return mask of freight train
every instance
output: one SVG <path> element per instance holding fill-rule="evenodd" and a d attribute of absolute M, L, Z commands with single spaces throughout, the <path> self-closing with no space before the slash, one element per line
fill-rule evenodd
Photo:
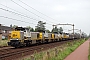
<path fill-rule="evenodd" d="M 8 43 L 9 46 L 12 46 L 17 48 L 23 46 L 29 46 L 33 44 L 36 44 L 45 43 L 59 41 L 66 40 L 75 38 L 76 39 L 80 38 L 80 34 L 74 34 L 74 37 L 73 34 L 65 33 L 53 33 L 39 32 L 29 32 L 31 31 L 27 28 L 20 27 L 16 27 L 13 32 L 12 30 L 11 33 L 11 37 L 9 42 Z"/>

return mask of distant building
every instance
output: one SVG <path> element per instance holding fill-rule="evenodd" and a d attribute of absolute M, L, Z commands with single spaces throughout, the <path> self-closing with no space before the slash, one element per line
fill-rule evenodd
<path fill-rule="evenodd" d="M 7 26 L 2 26 L 0 23 L 0 40 L 2 40 L 2 37 L 5 37 L 7 40 L 9 36 L 9 32 L 13 29 L 12 28 Z"/>

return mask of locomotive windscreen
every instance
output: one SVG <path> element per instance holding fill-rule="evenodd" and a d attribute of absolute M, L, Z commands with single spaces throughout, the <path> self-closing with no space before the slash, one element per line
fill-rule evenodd
<path fill-rule="evenodd" d="M 25 28 L 21 27 L 16 27 L 15 30 L 20 31 L 25 31 Z"/>

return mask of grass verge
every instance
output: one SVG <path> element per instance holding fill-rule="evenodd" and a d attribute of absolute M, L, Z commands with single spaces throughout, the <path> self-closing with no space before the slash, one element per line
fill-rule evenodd
<path fill-rule="evenodd" d="M 89 44 L 89 51 L 88 60 L 90 60 L 90 41 Z"/>
<path fill-rule="evenodd" d="M 88 60 L 90 60 L 90 55 L 88 55 Z"/>
<path fill-rule="evenodd" d="M 73 52 L 77 47 L 80 46 L 81 44 L 85 42 L 85 39 L 74 40 L 73 42 L 69 42 L 67 43 L 55 48 L 56 48 L 50 49 L 48 51 L 43 51 L 39 53 L 36 53 L 36 52 L 33 54 L 33 58 L 31 58 L 31 56 L 29 58 L 24 58 L 23 60 L 32 60 L 32 59 L 35 59 L 35 60 L 64 60 L 65 57 L 67 57 L 70 53 Z M 89 55 L 89 58 L 90 58 L 90 55 Z M 86 39 L 87 40 L 87 39 Z"/>
<path fill-rule="evenodd" d="M 7 46 L 8 46 L 7 42 L 10 40 L 0 40 L 0 47 Z"/>
<path fill-rule="evenodd" d="M 64 60 L 64 58 L 70 54 L 72 52 L 86 40 L 79 40 L 81 41 L 76 41 L 71 44 L 70 44 L 65 48 L 67 49 L 62 50 L 64 51 L 59 52 L 57 57 L 53 57 L 49 60 Z"/>

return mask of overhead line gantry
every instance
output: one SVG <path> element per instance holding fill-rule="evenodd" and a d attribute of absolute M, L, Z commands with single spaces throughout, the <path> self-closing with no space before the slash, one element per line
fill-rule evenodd
<path fill-rule="evenodd" d="M 54 26 L 63 25 L 68 25 L 73 26 L 73 40 L 74 38 L 74 26 L 76 25 L 72 24 L 67 24 L 69 23 L 65 24 L 60 24 L 52 25 L 54 29 Z"/>

